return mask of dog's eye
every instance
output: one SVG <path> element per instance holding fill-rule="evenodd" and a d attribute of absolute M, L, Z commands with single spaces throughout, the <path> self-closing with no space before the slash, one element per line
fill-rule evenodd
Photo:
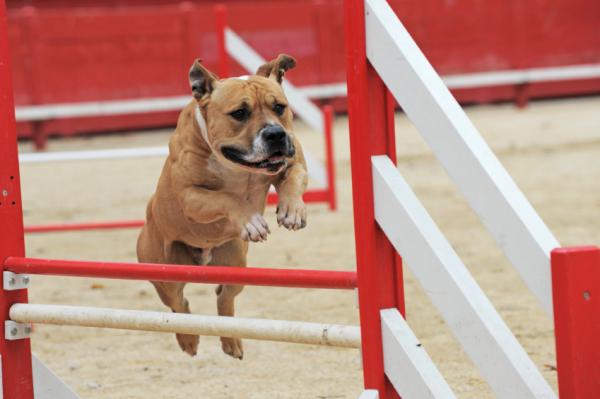
<path fill-rule="evenodd" d="M 243 121 L 247 119 L 249 117 L 250 113 L 246 108 L 241 108 L 230 113 L 229 115 L 238 121 Z"/>
<path fill-rule="evenodd" d="M 277 115 L 282 116 L 285 111 L 286 107 L 285 105 L 276 103 L 273 108 L 274 111 Z"/>

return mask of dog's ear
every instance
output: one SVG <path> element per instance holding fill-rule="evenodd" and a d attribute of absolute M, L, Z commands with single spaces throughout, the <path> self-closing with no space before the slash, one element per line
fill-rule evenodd
<path fill-rule="evenodd" d="M 196 59 L 192 65 L 189 72 L 189 80 L 193 95 L 198 101 L 205 96 L 210 94 L 214 88 L 215 83 L 218 79 L 216 75 L 215 75 L 203 66 L 200 59 Z"/>
<path fill-rule="evenodd" d="M 265 77 L 270 78 L 275 80 L 281 84 L 284 75 L 286 71 L 295 67 L 296 65 L 296 60 L 292 57 L 288 55 L 284 54 L 280 54 L 276 59 L 272 60 L 258 68 L 256 75 Z"/>

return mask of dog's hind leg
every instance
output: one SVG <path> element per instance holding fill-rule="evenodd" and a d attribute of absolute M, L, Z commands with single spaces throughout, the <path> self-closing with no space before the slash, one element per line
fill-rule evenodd
<path fill-rule="evenodd" d="M 143 262 L 170 264 L 195 264 L 194 259 L 184 244 L 177 242 L 166 245 L 156 230 L 152 222 L 150 220 L 143 228 L 138 239 L 137 251 L 138 255 L 138 261 Z M 190 309 L 188 301 L 182 293 L 186 283 L 158 282 L 154 281 L 152 282 L 162 302 L 174 312 L 181 313 L 190 313 Z M 176 334 L 176 338 L 181 349 L 192 356 L 196 355 L 199 342 L 199 337 L 196 335 Z"/>
<path fill-rule="evenodd" d="M 221 246 L 213 249 L 213 258 L 211 264 L 217 265 L 246 267 L 246 256 L 248 248 L 248 243 L 239 239 L 228 242 Z M 217 298 L 217 306 L 218 314 L 222 316 L 234 316 L 235 310 L 235 297 L 243 290 L 244 286 L 240 285 L 219 285 L 216 290 Z M 221 337 L 222 348 L 223 352 L 233 357 L 241 360 L 243 357 L 243 348 L 241 339 L 227 337 Z"/>

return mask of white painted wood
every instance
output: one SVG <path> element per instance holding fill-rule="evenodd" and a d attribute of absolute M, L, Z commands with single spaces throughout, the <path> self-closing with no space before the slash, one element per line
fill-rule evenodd
<path fill-rule="evenodd" d="M 36 399 L 80 399 L 80 397 L 75 393 L 34 355 L 32 355 L 32 367 L 34 386 L 34 395 Z M 0 377 L 0 399 L 3 399 L 2 382 Z"/>
<path fill-rule="evenodd" d="M 379 396 L 378 391 L 374 390 L 364 390 L 358 399 L 379 399 Z"/>
<path fill-rule="evenodd" d="M 535 68 L 512 70 L 504 70 L 465 74 L 448 75 L 443 76 L 443 80 L 448 88 L 470 88 L 505 85 L 512 85 L 529 83 L 574 80 L 600 78 L 600 64 L 584 64 L 582 65 L 575 65 L 555 67 Z"/>
<path fill-rule="evenodd" d="M 555 394 L 478 285 L 387 155 L 372 157 L 375 216 L 376 220 L 414 275 L 455 336 L 493 390 L 498 398 L 556 398 Z"/>
<path fill-rule="evenodd" d="M 381 317 L 384 363 L 385 374 L 401 397 L 407 399 L 451 399 L 456 397 L 451 389 L 411 329 L 397 309 L 385 309 L 380 311 Z"/>
<path fill-rule="evenodd" d="M 450 176 L 457 185 L 505 254 L 517 269 L 529 288 L 540 301 L 548 315 L 552 318 L 552 303 L 549 252 L 560 245 L 485 142 L 393 12 L 385 0 L 366 0 L 366 30 L 368 58 L 413 123 L 419 130 Z"/>
<path fill-rule="evenodd" d="M 286 79 L 284 79 L 282 85 L 291 107 L 294 112 L 313 129 L 322 133 L 324 124 L 321 110 L 305 95 L 300 91 Z M 250 73 L 255 73 L 257 69 L 267 61 L 263 58 L 242 39 L 242 38 L 229 28 L 226 28 L 225 33 L 227 50 L 234 60 L 246 69 Z"/>
<path fill-rule="evenodd" d="M 355 326 L 278 320 L 272 320 L 232 317 L 195 315 L 190 314 L 114 309 L 56 305 L 16 304 L 10 308 L 10 317 L 13 321 L 34 323 L 134 330 L 217 336 L 320 345 L 354 348 L 360 348 L 360 328 Z"/>

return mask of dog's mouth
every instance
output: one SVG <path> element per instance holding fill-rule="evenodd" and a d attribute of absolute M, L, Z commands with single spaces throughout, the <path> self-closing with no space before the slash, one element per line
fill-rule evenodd
<path fill-rule="evenodd" d="M 247 161 L 245 158 L 246 154 L 236 148 L 230 147 L 223 147 L 221 151 L 224 156 L 229 160 L 240 165 L 253 169 L 264 170 L 272 173 L 280 170 L 287 163 L 286 156 L 283 151 L 275 151 L 267 157 L 262 160 L 254 162 Z"/>

